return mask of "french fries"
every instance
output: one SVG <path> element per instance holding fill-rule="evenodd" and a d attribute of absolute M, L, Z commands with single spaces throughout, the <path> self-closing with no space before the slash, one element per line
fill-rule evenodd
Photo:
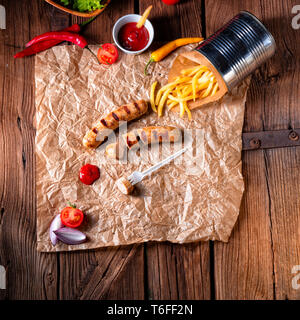
<path fill-rule="evenodd" d="M 192 100 L 201 99 L 215 95 L 219 88 L 218 83 L 213 73 L 209 69 L 209 68 L 203 65 L 200 65 L 195 67 L 187 69 L 181 71 L 181 75 L 172 82 L 160 88 L 155 97 L 155 90 L 157 83 L 157 81 L 152 84 L 150 95 L 150 101 L 152 109 L 157 112 L 159 117 L 162 117 L 164 105 L 166 104 L 169 110 L 179 105 L 180 115 L 181 119 L 186 112 L 190 120 L 192 117 L 191 112 L 188 107 L 188 102 Z"/>
<path fill-rule="evenodd" d="M 147 19 L 149 15 L 152 8 L 152 5 L 150 5 L 145 11 L 139 20 L 136 26 L 138 27 L 136 28 L 141 28 L 143 26 Z"/>

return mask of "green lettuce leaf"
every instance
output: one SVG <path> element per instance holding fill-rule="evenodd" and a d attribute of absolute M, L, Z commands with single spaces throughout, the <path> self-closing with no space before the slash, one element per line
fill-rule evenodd
<path fill-rule="evenodd" d="M 100 2 L 103 0 L 60 0 L 63 4 L 63 5 L 67 6 L 70 4 L 72 4 L 73 9 L 82 12 L 88 12 L 95 11 L 95 10 L 103 8 L 105 6 Z"/>

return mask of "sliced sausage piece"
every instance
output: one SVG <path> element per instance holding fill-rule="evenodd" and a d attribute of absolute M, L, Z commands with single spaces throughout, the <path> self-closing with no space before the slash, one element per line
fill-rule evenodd
<path fill-rule="evenodd" d="M 103 143 L 111 132 L 119 127 L 121 121 L 130 121 L 139 117 L 147 112 L 148 108 L 148 104 L 143 100 L 139 100 L 122 106 L 98 120 L 90 131 L 86 133 L 85 137 L 83 139 L 83 146 L 90 148 L 96 148 L 102 143 Z"/>
<path fill-rule="evenodd" d="M 116 184 L 118 188 L 122 193 L 127 195 L 131 193 L 133 191 L 134 187 L 126 178 L 122 177 L 116 181 Z"/>
<path fill-rule="evenodd" d="M 108 145 L 106 148 L 105 152 L 107 157 L 112 158 L 110 159 L 115 159 L 119 160 L 124 158 L 125 150 L 126 147 L 125 147 L 123 143 L 122 144 L 118 142 L 117 143 L 113 143 Z"/>
<path fill-rule="evenodd" d="M 123 140 L 128 148 L 131 149 L 138 146 L 140 142 L 145 145 L 167 142 L 178 142 L 181 137 L 181 130 L 175 127 L 169 126 L 151 126 L 140 129 L 136 129 L 127 133 L 122 135 Z"/>

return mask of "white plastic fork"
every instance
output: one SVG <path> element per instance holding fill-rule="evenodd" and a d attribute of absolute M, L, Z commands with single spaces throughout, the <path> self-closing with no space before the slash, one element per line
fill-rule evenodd
<path fill-rule="evenodd" d="M 134 185 L 138 183 L 144 179 L 144 178 L 157 170 L 171 161 L 183 153 L 189 148 L 187 147 L 185 147 L 172 155 L 166 158 L 160 162 L 154 165 L 148 169 L 142 172 L 136 171 L 135 171 L 127 178 L 132 185 Z"/>

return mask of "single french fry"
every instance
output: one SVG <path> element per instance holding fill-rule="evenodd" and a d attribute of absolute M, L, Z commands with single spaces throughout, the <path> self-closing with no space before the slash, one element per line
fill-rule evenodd
<path fill-rule="evenodd" d="M 150 98 L 150 103 L 153 111 L 157 113 L 157 110 L 155 104 L 155 89 L 157 85 L 157 81 L 156 81 L 151 85 Z"/>
<path fill-rule="evenodd" d="M 218 88 L 218 83 L 215 83 L 214 87 L 210 95 L 212 96 L 217 92 Z"/>
<path fill-rule="evenodd" d="M 190 110 L 187 105 L 187 103 L 185 100 L 183 103 L 186 113 L 187 112 L 189 120 L 193 119 L 192 118 L 192 115 Z"/>
<path fill-rule="evenodd" d="M 194 96 L 193 98 L 193 95 L 190 95 L 190 96 L 183 98 L 178 98 L 174 97 L 170 98 L 172 100 L 177 102 L 181 102 L 193 100 Z M 197 94 L 196 97 L 197 98 L 201 97 L 201 94 Z"/>
<path fill-rule="evenodd" d="M 183 102 L 181 102 L 179 103 L 180 107 L 180 118 L 183 118 L 185 110 L 184 107 Z"/>
<path fill-rule="evenodd" d="M 209 69 L 205 66 L 196 66 L 196 67 L 183 70 L 181 72 L 182 75 L 191 76 L 195 75 L 198 71 L 204 69 L 202 70 L 207 70 Z"/>
<path fill-rule="evenodd" d="M 201 98 L 204 98 L 208 96 L 211 91 L 213 87 L 213 81 L 211 81 L 210 80 L 209 85 L 206 90 L 201 96 Z"/>
<path fill-rule="evenodd" d="M 178 102 L 174 101 L 168 105 L 168 110 L 170 110 L 178 104 Z"/>
<path fill-rule="evenodd" d="M 172 89 L 170 87 L 169 89 L 165 91 L 158 105 L 158 109 L 157 107 L 158 112 L 158 116 L 161 117 L 162 115 L 163 107 L 167 98 L 168 98 L 168 96 Z"/>
<path fill-rule="evenodd" d="M 143 26 L 147 19 L 149 15 L 152 8 L 152 5 L 150 5 L 144 12 L 140 19 L 139 20 L 136 26 L 137 28 L 141 28 Z"/>
<path fill-rule="evenodd" d="M 198 81 L 201 76 L 201 78 L 206 74 L 207 74 L 208 71 L 205 72 L 205 70 L 199 70 L 194 76 L 192 80 L 193 98 L 195 102 L 196 96 L 196 89 L 197 81 Z"/>
<path fill-rule="evenodd" d="M 181 119 L 184 115 L 185 111 L 185 109 L 183 101 L 181 101 L 179 102 L 180 110 L 180 117 Z M 176 90 L 179 98 L 181 99 L 179 100 L 183 100 L 181 98 L 181 92 L 178 90 Z"/>

